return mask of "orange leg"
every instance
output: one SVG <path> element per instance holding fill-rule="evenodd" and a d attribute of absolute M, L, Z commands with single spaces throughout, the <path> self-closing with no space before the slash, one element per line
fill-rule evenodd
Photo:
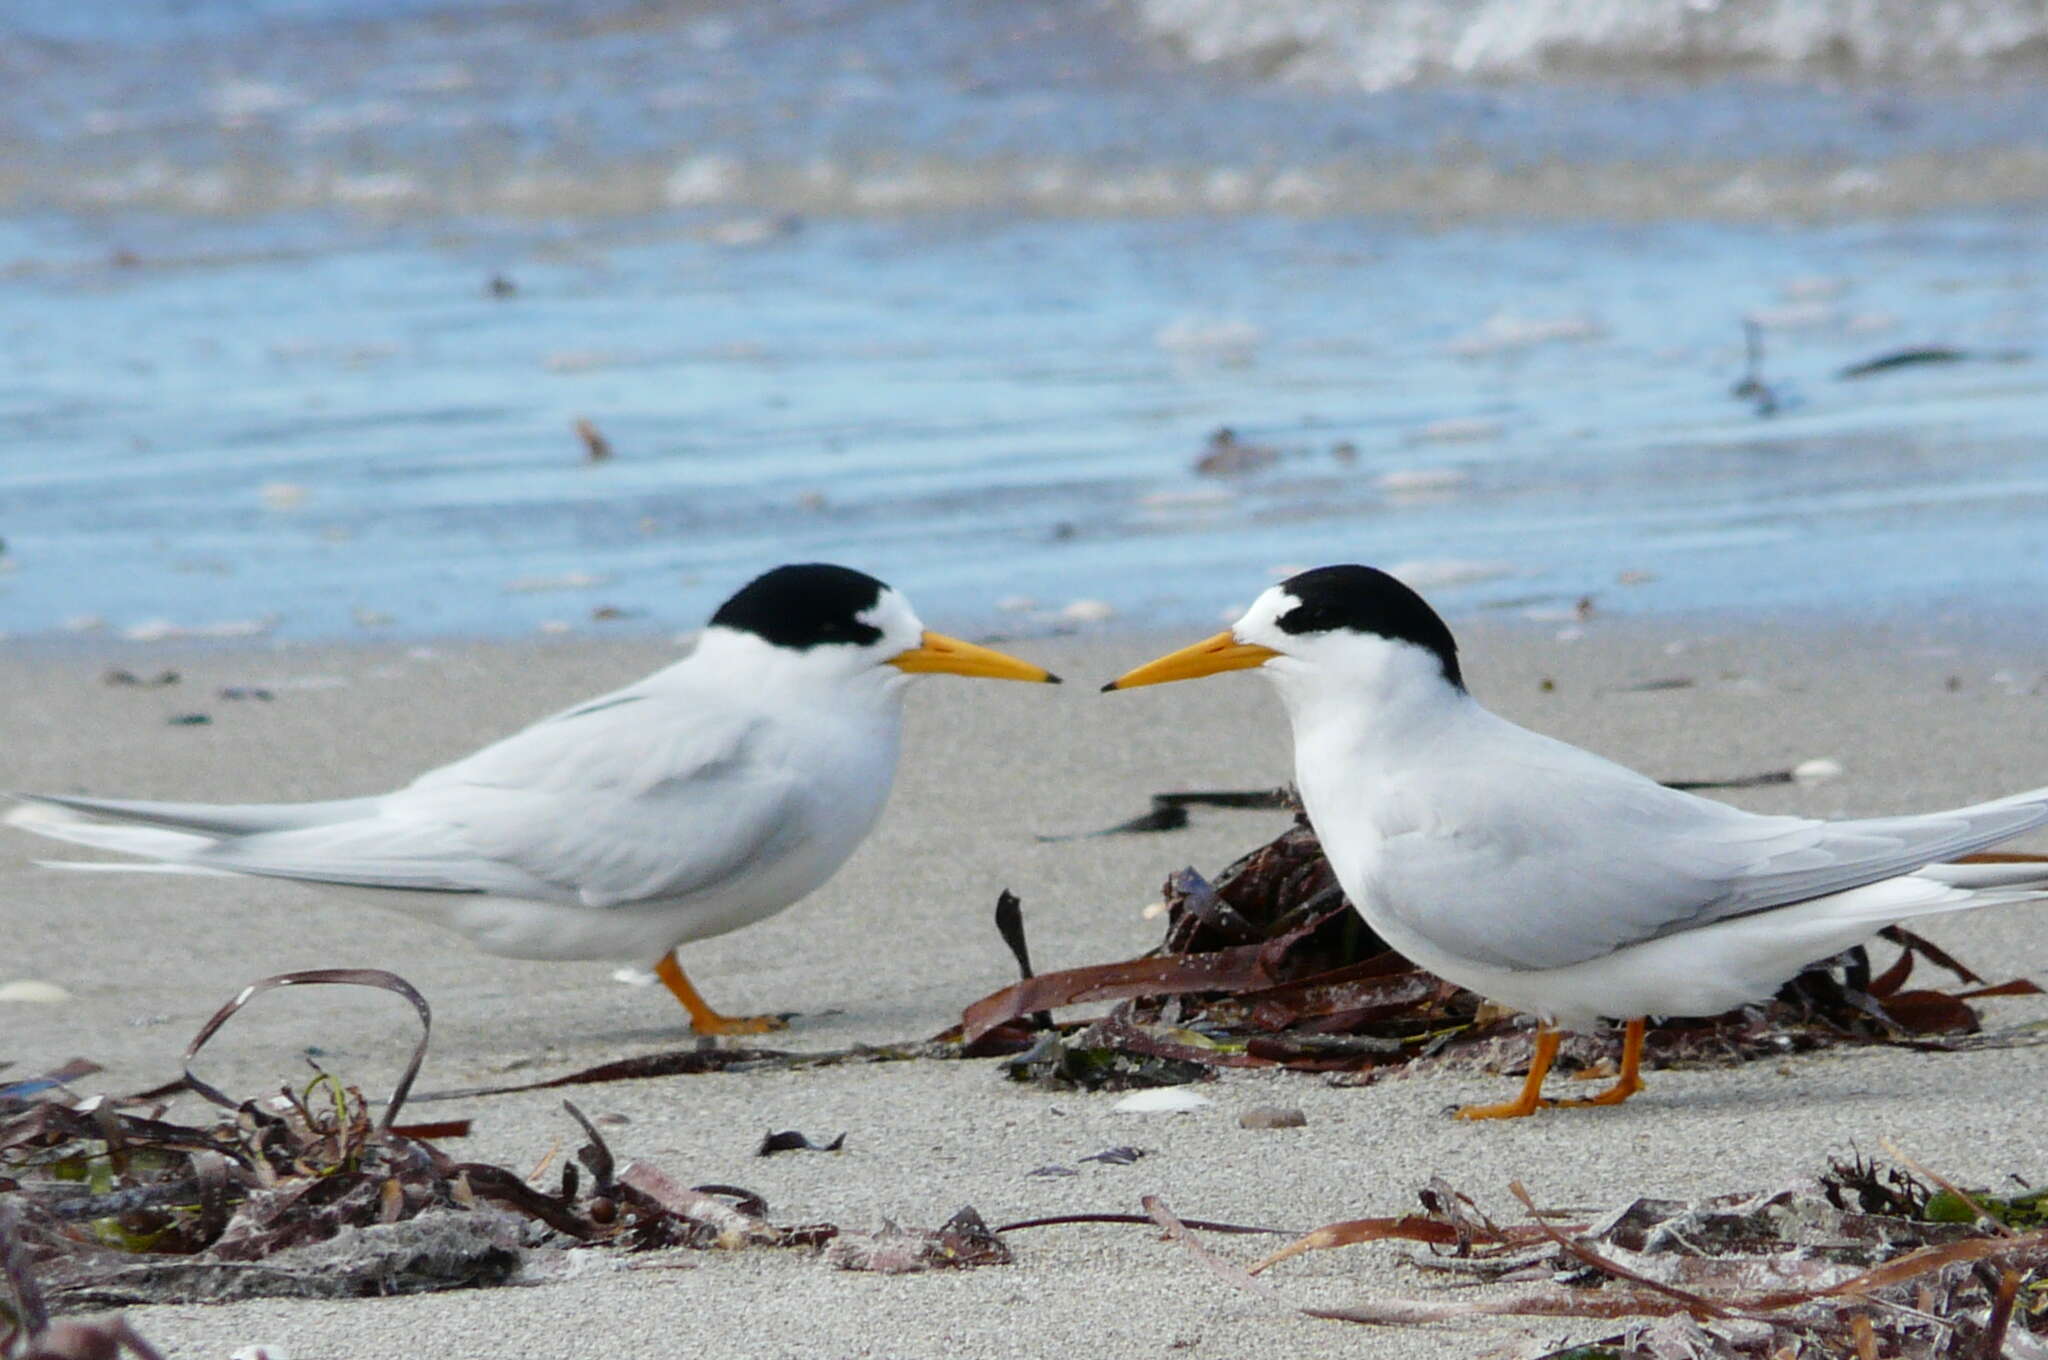
<path fill-rule="evenodd" d="M 1628 1021 L 1625 1030 L 1624 1047 L 1619 1076 L 1611 1087 L 1591 1097 L 1561 1101 L 1560 1105 L 1581 1106 L 1618 1105 L 1643 1088 L 1640 1072 L 1640 1062 L 1645 1036 L 1645 1019 L 1638 1017 Z"/>
<path fill-rule="evenodd" d="M 729 1017 L 716 1012 L 700 995 L 684 973 L 671 949 L 656 963 L 654 971 L 689 1013 L 692 1027 L 697 1033 L 707 1035 L 746 1035 L 763 1033 L 786 1028 L 786 1021 L 778 1016 Z"/>
<path fill-rule="evenodd" d="M 1561 1038 L 1560 1031 L 1543 1022 L 1536 1031 L 1529 1069 L 1522 1091 L 1515 1100 L 1500 1104 L 1466 1106 L 1457 1111 L 1457 1118 L 1471 1120 L 1525 1117 L 1554 1103 L 1541 1097 L 1543 1082 L 1557 1053 Z"/>

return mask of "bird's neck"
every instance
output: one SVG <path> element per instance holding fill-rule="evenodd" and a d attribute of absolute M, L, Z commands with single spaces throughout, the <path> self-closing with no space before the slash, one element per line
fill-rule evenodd
<path fill-rule="evenodd" d="M 1316 794 L 1430 761 L 1432 748 L 1443 748 L 1456 741 L 1458 733 L 1487 714 L 1464 689 L 1430 676 L 1380 674 L 1368 676 L 1305 676 L 1275 679 L 1293 728 L 1298 779 L 1313 816 Z"/>

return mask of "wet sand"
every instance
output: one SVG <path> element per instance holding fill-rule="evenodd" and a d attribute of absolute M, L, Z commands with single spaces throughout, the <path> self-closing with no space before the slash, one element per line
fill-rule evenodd
<path fill-rule="evenodd" d="M 1509 1093 L 1508 1079 L 1444 1074 L 1345 1090 L 1292 1074 L 1228 1074 L 1190 1116 L 1115 1115 L 1114 1098 L 1011 1086 L 989 1062 L 911 1062 L 654 1080 L 420 1105 L 414 1114 L 476 1119 L 459 1154 L 524 1168 L 577 1139 L 560 1099 L 626 1120 L 605 1130 L 620 1157 L 649 1159 L 685 1183 L 739 1183 L 766 1195 L 775 1221 L 934 1225 L 968 1202 L 993 1223 L 1067 1211 L 1136 1211 L 1140 1195 L 1159 1192 L 1180 1214 L 1296 1228 L 1413 1208 L 1415 1188 L 1439 1173 L 1509 1220 L 1513 1178 L 1547 1204 L 1610 1207 L 1639 1194 L 1684 1196 L 1773 1187 L 1822 1170 L 1829 1152 L 1876 1152 L 1883 1137 L 1966 1184 L 2039 1176 L 2048 1097 L 2039 1048 L 1955 1055 L 1849 1050 L 1726 1071 L 1659 1072 L 1628 1106 L 1471 1127 L 1445 1118 L 1450 1105 Z M 819 1049 L 928 1037 L 1014 973 L 988 917 L 999 888 L 1021 894 L 1036 962 L 1047 969 L 1130 956 L 1157 940 L 1141 911 L 1178 866 L 1212 871 L 1280 829 L 1278 814 L 1200 811 L 1185 831 L 1044 844 L 1034 835 L 1103 827 L 1140 812 L 1154 789 L 1270 786 L 1288 777 L 1288 748 L 1277 704 L 1251 676 L 1103 697 L 1094 683 L 1193 634 L 1008 643 L 1074 682 L 1059 691 L 938 679 L 914 692 L 905 764 L 883 826 L 832 884 L 774 920 L 683 951 L 690 973 L 722 1009 L 800 1011 L 782 1045 Z M 601 1260 L 585 1277 L 546 1286 L 350 1302 L 133 1309 L 134 1325 L 170 1356 L 215 1357 L 263 1341 L 298 1355 L 1048 1355 L 1058 1353 L 1469 1355 L 1520 1336 L 1598 1335 L 1599 1324 L 1517 1322 L 1375 1331 L 1301 1319 L 1214 1281 L 1142 1227 L 1065 1227 L 1014 1235 L 1014 1267 L 898 1277 L 838 1273 L 802 1252 L 699 1253 Z M 1505 714 L 1668 779 L 1730 776 L 1832 758 L 1840 778 L 1726 794 L 1748 808 L 1835 816 L 1939 808 L 2048 782 L 2038 648 L 1964 640 L 1936 624 L 1860 633 L 1685 619 L 1594 622 L 1569 642 L 1551 625 L 1463 627 L 1472 688 Z M 107 1066 L 84 1090 L 131 1091 L 171 1078 L 186 1039 L 243 982 L 286 969 L 354 964 L 400 971 L 434 1003 L 437 1027 L 419 1091 L 542 1078 L 691 1041 L 666 994 L 613 982 L 608 965 L 522 963 L 482 956 L 457 939 L 350 901 L 276 883 L 50 873 L 28 860 L 63 848 L 6 832 L 0 868 L 0 981 L 46 979 L 72 994 L 66 1003 L 0 1005 L 0 1055 L 19 1076 L 82 1054 Z M 10 703 L 0 784 L 25 789 L 248 800 L 369 793 L 665 661 L 665 644 L 574 641 L 405 648 L 176 649 L 130 644 L 51 646 L 0 660 Z M 376 993 L 315 989 L 260 998 L 204 1055 L 204 1072 L 226 1090 L 255 1094 L 302 1072 L 302 1052 L 375 1092 L 412 1043 L 404 1008 Z M 1436 1289 L 1389 1247 L 1298 1259 L 1270 1277 L 1291 1301 L 1332 1306 Z M 1925 933 L 1996 977 L 2048 973 L 2039 907 L 1931 922 Z M 847 1132 L 843 1154 L 753 1157 L 763 1131 Z M 1275 1102 L 1303 1108 L 1302 1129 L 1244 1131 L 1239 1112 Z M 1988 1002 L 1994 1028 L 2048 1020 L 2048 1001 Z M 111 687 L 99 678 L 108 667 L 182 673 L 174 687 Z M 1078 1160 L 1115 1143 L 1149 1152 L 1127 1167 Z M 227 685 L 267 687 L 272 701 L 218 698 Z M 1217 1249 L 1243 1261 L 1264 1249 L 1226 1238 Z M 1079 1175 L 1031 1177 L 1050 1163 Z"/>

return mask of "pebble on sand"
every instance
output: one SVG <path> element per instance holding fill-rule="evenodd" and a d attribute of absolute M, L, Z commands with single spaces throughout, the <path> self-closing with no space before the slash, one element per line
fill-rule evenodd
<path fill-rule="evenodd" d="M 1240 1115 L 1238 1122 L 1241 1128 L 1263 1130 L 1303 1127 L 1308 1123 L 1305 1114 L 1299 1107 L 1266 1105 L 1252 1108 Z"/>

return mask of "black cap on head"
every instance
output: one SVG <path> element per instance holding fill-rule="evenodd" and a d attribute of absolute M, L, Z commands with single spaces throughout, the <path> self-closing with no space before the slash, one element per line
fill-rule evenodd
<path fill-rule="evenodd" d="M 1393 576 L 1362 564 L 1320 567 L 1292 576 L 1280 586 L 1300 602 L 1275 621 L 1280 630 L 1293 636 L 1346 629 L 1411 643 L 1436 655 L 1446 680 L 1457 688 L 1464 688 L 1453 635 L 1441 618 L 1418 594 Z"/>
<path fill-rule="evenodd" d="M 874 608 L 888 586 L 867 574 L 833 564 L 782 565 L 756 578 L 721 605 L 710 621 L 711 625 L 751 633 L 776 646 L 802 650 L 821 645 L 869 645 L 882 639 L 882 630 L 857 617 Z"/>

